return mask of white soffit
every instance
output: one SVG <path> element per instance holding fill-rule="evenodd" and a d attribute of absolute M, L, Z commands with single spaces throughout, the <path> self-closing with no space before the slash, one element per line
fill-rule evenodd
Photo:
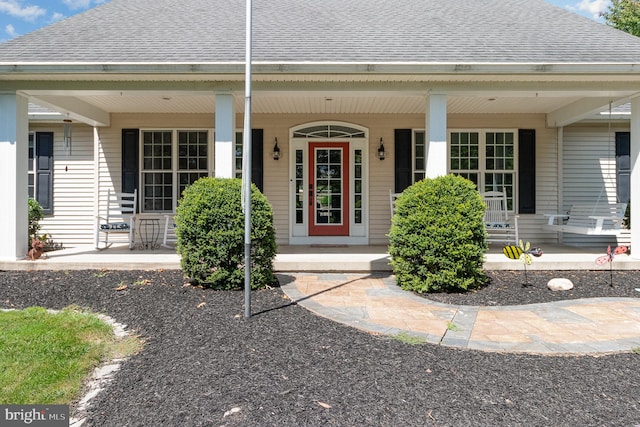
<path fill-rule="evenodd" d="M 252 98 L 252 112 L 258 114 L 424 114 L 426 110 L 426 96 L 407 95 L 367 96 L 351 96 L 347 94 L 340 95 L 333 93 L 312 93 L 275 96 L 262 95 L 257 91 Z M 111 113 L 192 114 L 212 114 L 215 110 L 215 95 L 190 95 L 162 94 L 126 96 L 114 95 L 99 95 L 77 96 L 79 100 Z M 447 110 L 451 114 L 545 114 L 579 100 L 578 96 L 549 97 L 480 96 L 462 96 L 450 95 L 447 99 Z M 240 114 L 243 110 L 242 93 L 236 93 L 236 111 Z"/>

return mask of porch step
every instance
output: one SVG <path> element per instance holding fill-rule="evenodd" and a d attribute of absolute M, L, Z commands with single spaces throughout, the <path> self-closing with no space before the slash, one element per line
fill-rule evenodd
<path fill-rule="evenodd" d="M 66 270 L 89 269 L 116 269 L 120 270 L 143 269 L 180 269 L 180 259 L 174 249 L 162 248 L 152 250 L 128 249 L 127 245 L 120 247 L 114 246 L 108 249 L 99 251 L 91 247 L 72 248 L 48 253 L 48 258 L 33 262 L 25 260 L 11 261 L 0 261 L 0 270 Z M 274 264 L 275 270 L 281 272 L 367 272 L 376 271 L 385 272 L 392 271 L 387 246 L 280 246 Z M 608 265 L 598 267 L 595 263 L 596 257 L 606 254 L 606 248 L 580 248 L 565 246 L 545 245 L 543 255 L 539 258 L 534 258 L 533 263 L 526 268 L 530 270 L 594 270 L 609 269 Z M 485 270 L 521 270 L 525 268 L 521 261 L 508 259 L 502 253 L 501 248 L 492 248 L 486 256 Z M 640 270 L 640 259 L 634 259 L 627 255 L 618 255 L 613 264 L 613 270 Z"/>

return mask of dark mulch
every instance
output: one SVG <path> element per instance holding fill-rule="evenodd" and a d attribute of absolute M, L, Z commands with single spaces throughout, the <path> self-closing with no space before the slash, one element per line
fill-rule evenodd
<path fill-rule="evenodd" d="M 480 289 L 459 293 L 425 293 L 419 295 L 434 301 L 450 304 L 473 305 L 483 306 L 514 305 L 551 302 L 571 299 L 605 297 L 625 297 L 640 298 L 640 292 L 635 289 L 640 289 L 640 271 L 613 271 L 605 270 L 583 271 L 528 271 L 525 277 L 524 269 L 516 271 L 490 271 L 486 272 L 490 279 L 489 283 Z M 547 284 L 552 278 L 567 278 L 575 285 L 573 289 L 566 291 L 552 291 L 548 289 Z"/>
<path fill-rule="evenodd" d="M 65 272 L 0 272 L 0 305 L 5 308 L 19 308 L 36 305 L 59 308 L 74 304 L 108 314 L 138 332 L 147 342 L 142 352 L 126 361 L 113 382 L 93 401 L 87 425 L 94 426 L 445 426 L 631 426 L 640 425 L 640 355 L 632 353 L 593 357 L 556 357 L 491 353 L 446 348 L 428 344 L 414 346 L 389 337 L 371 335 L 317 316 L 287 300 L 279 289 L 253 292 L 253 318 L 243 320 L 242 292 L 219 292 L 184 286 L 180 272 L 108 271 L 97 276 L 95 271 Z M 240 412 L 224 417 L 231 408 L 240 408 Z M 121 283 L 129 285 L 125 291 L 115 291 Z"/>

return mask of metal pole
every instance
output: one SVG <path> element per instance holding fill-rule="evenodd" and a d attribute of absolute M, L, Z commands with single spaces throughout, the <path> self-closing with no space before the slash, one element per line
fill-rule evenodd
<path fill-rule="evenodd" d="M 252 0 L 246 0 L 246 40 L 245 93 L 244 125 L 243 138 L 243 187 L 245 206 L 245 281 L 244 285 L 245 299 L 245 304 L 244 317 L 247 318 L 251 317 L 251 94 L 252 42 Z"/>

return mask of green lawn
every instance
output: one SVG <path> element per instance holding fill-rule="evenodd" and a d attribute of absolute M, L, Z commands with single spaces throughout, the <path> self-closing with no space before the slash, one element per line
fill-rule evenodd
<path fill-rule="evenodd" d="M 79 397 L 84 382 L 99 363 L 113 357 L 119 357 L 134 353 L 140 349 L 139 341 L 132 337 L 123 340 L 115 337 L 111 327 L 96 316 L 74 308 L 69 308 L 57 313 L 50 313 L 40 307 L 33 307 L 24 310 L 16 311 L 0 311 L 0 404 L 69 404 Z"/>

